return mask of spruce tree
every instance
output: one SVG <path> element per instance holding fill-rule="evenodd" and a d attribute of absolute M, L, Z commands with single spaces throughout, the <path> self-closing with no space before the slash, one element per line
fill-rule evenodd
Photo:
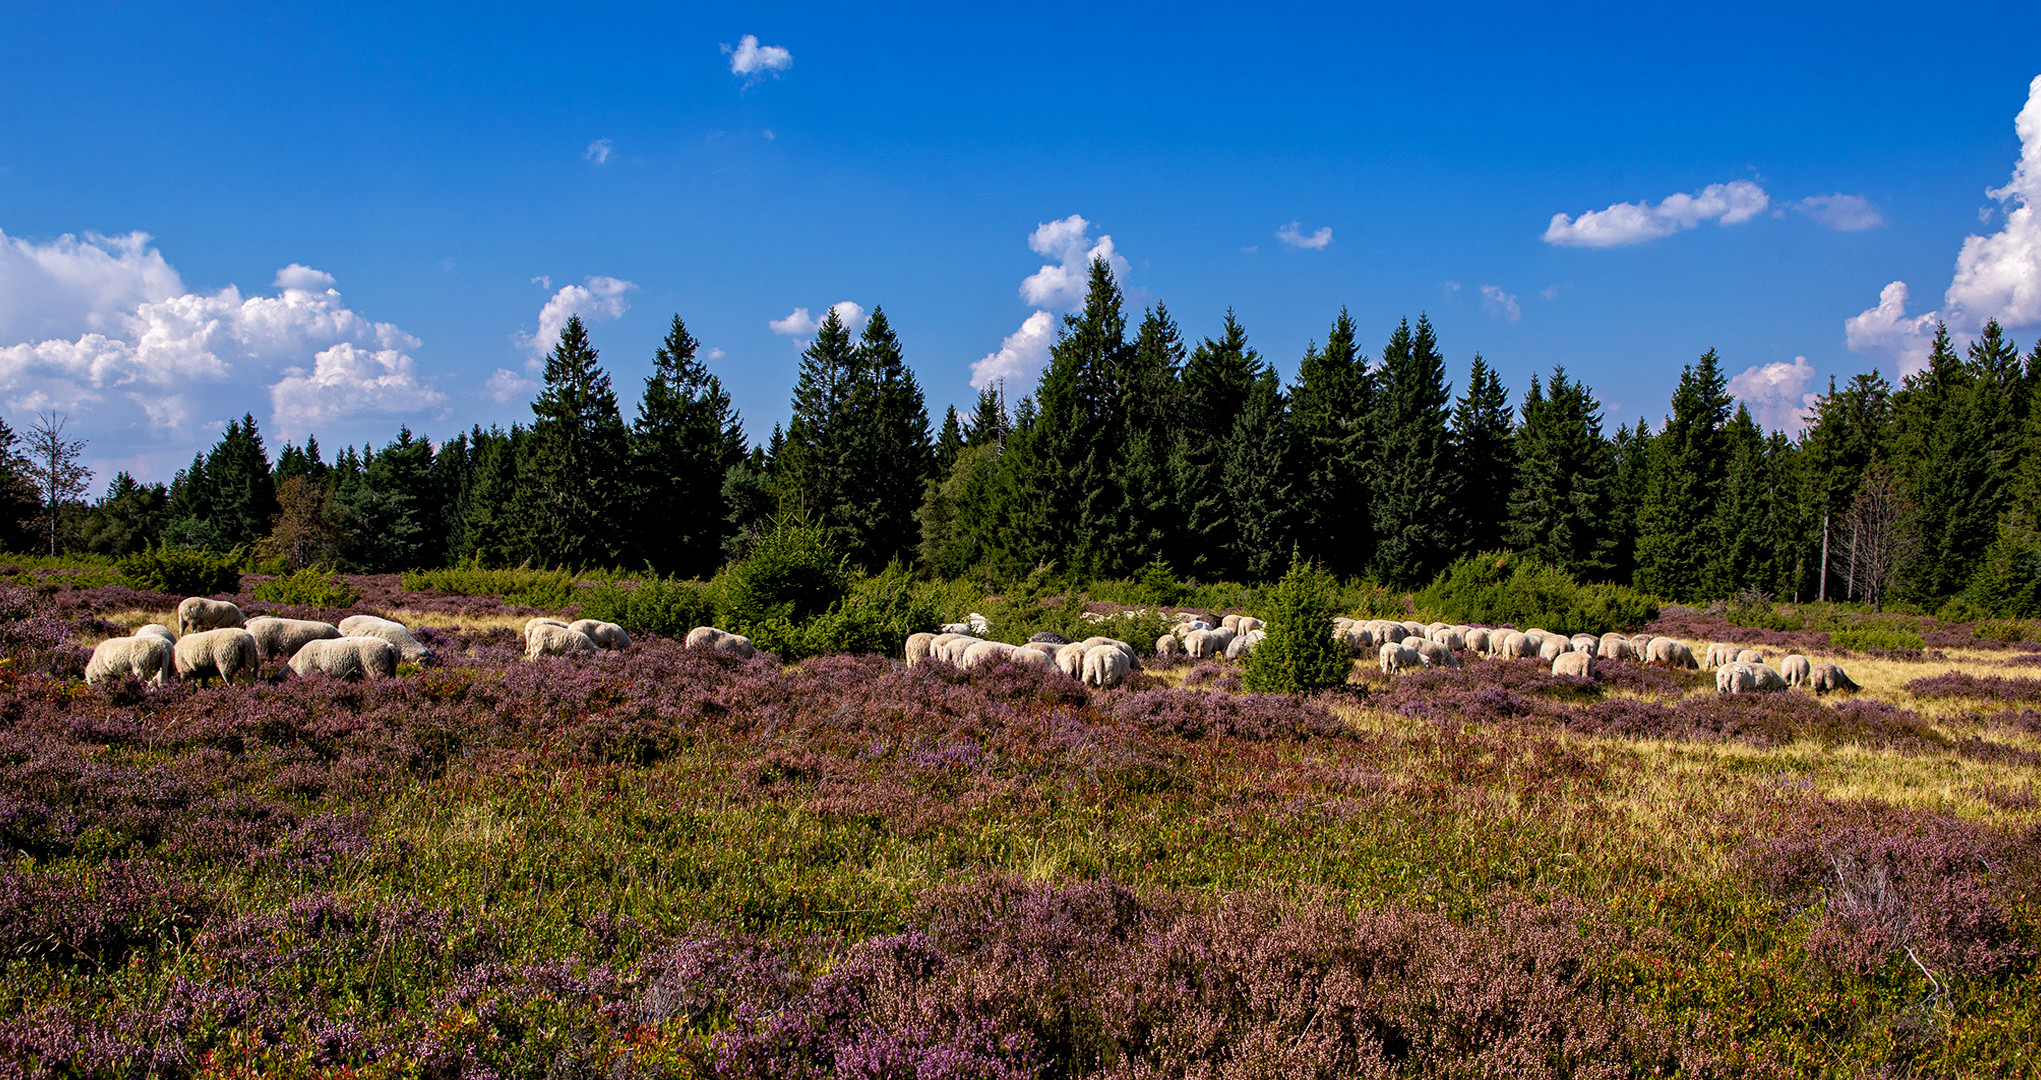
<path fill-rule="evenodd" d="M 1554 368 L 1548 388 L 1534 379 L 1522 405 L 1522 423 L 1514 437 L 1517 477 L 1508 505 L 1507 545 L 1510 549 L 1561 567 L 1578 578 L 1607 581 L 1615 571 L 1617 541 L 1614 536 L 1613 452 L 1603 436 L 1600 409 L 1589 387 L 1567 379 L 1563 366 Z"/>
<path fill-rule="evenodd" d="M 612 386 L 578 316 L 571 316 L 545 365 L 544 387 L 533 403 L 534 422 L 520 449 L 518 516 L 521 546 L 536 562 L 578 568 L 616 565 L 634 524 L 628 512 L 627 435 Z"/>
<path fill-rule="evenodd" d="M 834 309 L 825 316 L 815 338 L 803 351 L 795 388 L 792 413 L 783 444 L 775 455 L 783 508 L 820 527 L 827 542 L 841 552 L 853 543 L 857 524 L 844 504 L 852 485 L 850 412 L 859 377 L 856 344 Z"/>
<path fill-rule="evenodd" d="M 971 447 L 1002 443 L 1013 428 L 1005 408 L 1001 386 L 989 386 L 981 389 L 965 432 L 965 445 Z"/>
<path fill-rule="evenodd" d="M 1358 347 L 1355 323 L 1344 307 L 1330 326 L 1324 348 L 1307 347 L 1290 400 L 1289 418 L 1294 467 L 1296 541 L 1304 556 L 1340 576 L 1359 576 L 1366 568 L 1372 547 L 1368 484 L 1369 468 L 1368 421 L 1373 394 L 1373 375 Z"/>
<path fill-rule="evenodd" d="M 1711 348 L 1696 364 L 1686 365 L 1672 400 L 1672 411 L 1664 429 L 1652 440 L 1653 448 L 1640 519 L 1637 547 L 1637 584 L 1643 589 L 1674 601 L 1701 598 L 1710 583 L 1708 576 L 1714 544 L 1718 541 L 1716 507 L 1724 471 L 1723 432 L 1731 401 L 1717 355 Z"/>
<path fill-rule="evenodd" d="M 1473 361 L 1466 394 L 1459 399 L 1453 418 L 1453 445 L 1461 483 L 1461 509 L 1466 531 L 1461 553 L 1497 550 L 1504 546 L 1504 529 L 1510 515 L 1510 501 L 1517 474 L 1511 410 L 1507 391 L 1497 375 L 1477 352 Z"/>
<path fill-rule="evenodd" d="M 1631 582 L 1637 578 L 1636 547 L 1638 535 L 1638 522 L 1648 486 L 1649 466 L 1653 436 L 1641 415 L 1636 426 L 1622 425 L 1610 441 L 1612 461 L 1612 579 L 1618 582 Z"/>
<path fill-rule="evenodd" d="M 1177 498 L 1178 527 L 1172 530 L 1164 557 L 1175 570 L 1210 581 L 1239 573 L 1239 552 L 1234 549 L 1240 525 L 1238 492 L 1228 486 L 1228 444 L 1268 366 L 1249 344 L 1245 329 L 1229 309 L 1217 338 L 1206 337 L 1192 352 L 1181 374 L 1179 424 L 1167 461 L 1167 475 Z"/>
<path fill-rule="evenodd" d="M 629 435 L 636 522 L 634 555 L 661 573 L 704 578 L 721 565 L 729 520 L 722 489 L 726 474 L 745 452 L 741 423 L 719 379 L 698 358 L 699 344 L 676 313 L 655 356 Z"/>
<path fill-rule="evenodd" d="M 0 418 L 0 550 L 26 550 L 33 534 L 33 522 L 39 503 L 27 473 L 27 464 L 22 455 L 19 436 Z"/>
<path fill-rule="evenodd" d="M 946 476 L 965 446 L 964 431 L 955 407 L 947 406 L 943 425 L 935 440 L 931 480 Z"/>
<path fill-rule="evenodd" d="M 882 309 L 875 305 L 857 346 L 858 379 L 851 403 L 852 460 L 849 477 L 853 487 L 847 500 L 860 519 L 856 543 L 849 549 L 854 560 L 868 570 L 880 569 L 892 560 L 911 558 L 919 540 L 914 517 L 934 463 L 925 398 Z"/>
<path fill-rule="evenodd" d="M 1279 583 L 1270 592 L 1270 612 L 1265 640 L 1248 657 L 1245 684 L 1250 691 L 1265 693 L 1307 693 L 1346 684 L 1355 668 L 1348 646 L 1333 634 L 1332 618 L 1337 613 L 1332 576 L 1314 564 L 1301 560 L 1292 562 Z"/>
<path fill-rule="evenodd" d="M 1783 438 L 1776 445 L 1757 425 L 1746 406 L 1739 405 L 1724 430 L 1725 468 L 1714 531 L 1719 541 L 1713 546 L 1705 593 L 1724 598 L 1746 589 L 1776 596 L 1791 590 L 1794 581 L 1792 558 L 1795 537 L 1789 496 L 1780 481 L 1784 465 Z"/>
<path fill-rule="evenodd" d="M 469 434 L 473 466 L 452 552 L 455 561 L 491 567 L 513 565 L 531 556 L 518 519 L 518 494 L 523 488 L 520 472 L 523 446 L 530 438 L 529 430 L 515 424 L 508 432 L 496 427 L 485 431 L 478 426 Z"/>
<path fill-rule="evenodd" d="M 1228 578 L 1256 582 L 1271 581 L 1292 562 L 1295 493 L 1290 480 L 1290 452 L 1285 399 L 1273 368 L 1262 366 L 1222 451 L 1221 480 L 1233 523 L 1231 541 L 1224 546 L 1222 565 Z"/>
<path fill-rule="evenodd" d="M 430 442 L 415 436 L 406 426 L 379 452 L 364 451 L 357 467 L 336 470 L 329 497 L 331 508 L 352 535 L 348 555 L 351 566 L 371 573 L 387 573 L 443 565 L 448 555 L 447 503 L 434 470 L 434 453 Z"/>
<path fill-rule="evenodd" d="M 1405 320 L 1393 335 L 1383 354 L 1376 420 L 1379 437 L 1374 468 L 1375 573 L 1384 581 L 1404 588 L 1428 583 L 1458 552 L 1462 526 L 1457 504 L 1461 484 L 1456 474 L 1448 418 L 1451 396 L 1442 358 L 1428 320 L 1421 315 L 1415 329 Z"/>
<path fill-rule="evenodd" d="M 1871 467 L 1883 459 L 1890 436 L 1892 399 L 1890 385 L 1876 371 L 1856 375 L 1840 390 L 1832 377 L 1826 394 L 1818 396 L 1801 442 L 1804 461 L 1802 491 L 1810 527 L 1814 569 L 1808 585 L 1811 596 L 1839 596 L 1847 592 L 1840 576 L 1841 528 Z M 1829 533 L 1827 579 L 1824 587 L 1821 550 L 1824 515 Z"/>
<path fill-rule="evenodd" d="M 1181 335 L 1163 304 L 1146 311 L 1130 349 L 1127 367 L 1121 377 L 1120 409 L 1124 418 L 1124 433 L 1113 457 L 1122 495 L 1119 566 L 1129 570 L 1163 560 L 1181 519 L 1178 493 L 1172 484 L 1169 462 L 1176 426 L 1175 412 L 1181 397 L 1180 373 L 1186 356 Z"/>

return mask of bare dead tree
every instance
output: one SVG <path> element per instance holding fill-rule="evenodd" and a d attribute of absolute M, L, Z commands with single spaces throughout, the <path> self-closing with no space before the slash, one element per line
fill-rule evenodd
<path fill-rule="evenodd" d="M 1852 594 L 1871 603 L 1875 611 L 1882 611 L 1882 604 L 1899 577 L 1919 553 L 1919 541 L 1914 525 L 1915 510 L 1890 474 L 1878 469 L 1869 475 L 1848 513 L 1849 537 L 1847 541 L 1848 579 Z"/>
<path fill-rule="evenodd" d="M 52 410 L 38 414 L 28 434 L 24 455 L 28 463 L 27 474 L 41 504 L 51 555 L 57 554 L 59 521 L 63 507 L 80 497 L 88 490 L 92 472 L 80 462 L 87 440 L 65 438 L 69 418 Z"/>

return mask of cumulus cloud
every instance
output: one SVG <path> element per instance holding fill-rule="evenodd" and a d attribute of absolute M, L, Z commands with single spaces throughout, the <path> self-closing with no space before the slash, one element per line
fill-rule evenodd
<path fill-rule="evenodd" d="M 516 342 L 536 360 L 542 358 L 553 349 L 570 317 L 579 315 L 584 323 L 613 320 L 622 316 L 628 309 L 627 293 L 639 287 L 633 282 L 607 276 L 591 276 L 581 285 L 566 285 L 557 290 L 540 309 L 537 333 L 515 335 Z"/>
<path fill-rule="evenodd" d="M 1946 322 L 1957 335 L 1975 334 L 1992 318 L 2010 328 L 2041 326 L 2041 218 L 2035 207 L 2041 200 L 2041 75 L 2031 81 L 2027 100 L 2015 119 L 2015 130 L 2021 141 L 2021 155 L 2006 186 L 1986 191 L 2003 212 L 2004 224 L 1996 234 L 1967 236 L 1958 254 L 1954 276 L 1945 293 L 1942 309 L 1907 316 L 1908 289 L 1904 282 L 1894 281 L 1881 291 L 1879 304 L 1845 321 L 1846 336 L 1850 349 L 1862 353 L 1885 352 L 1899 359 L 1903 375 L 1924 368 L 1936 322 Z"/>
<path fill-rule="evenodd" d="M 612 154 L 613 144 L 608 138 L 600 138 L 589 144 L 584 153 L 584 158 L 598 165 L 605 164 Z"/>
<path fill-rule="evenodd" d="M 167 300 L 186 291 L 178 274 L 151 245 L 149 235 L 137 231 L 114 237 L 87 232 L 82 239 L 69 233 L 42 245 L 0 232 L 0 343 L 77 337 L 90 332 L 118 331 L 122 318 L 143 303 Z"/>
<path fill-rule="evenodd" d="M 738 46 L 722 45 L 722 51 L 731 58 L 730 69 L 732 74 L 746 78 L 747 87 L 767 77 L 775 77 L 791 67 L 792 57 L 789 50 L 780 46 L 761 46 L 756 35 L 746 34 L 741 37 Z"/>
<path fill-rule="evenodd" d="M 1838 231 L 1857 231 L 1883 226 L 1885 222 L 1878 208 L 1861 196 L 1837 193 L 1807 197 L 1791 205 L 1793 209 L 1806 215 L 1825 227 Z"/>
<path fill-rule="evenodd" d="M 1770 199 L 1761 186 L 1751 181 L 1739 180 L 1724 184 L 1711 184 L 1695 194 L 1675 193 L 1653 206 L 1643 203 L 1617 203 L 1604 210 L 1585 212 L 1576 219 L 1563 212 L 1554 215 L 1541 239 L 1556 246 L 1605 247 L 1623 246 L 1645 242 L 1698 226 L 1702 221 L 1714 221 L 1724 226 L 1746 222 L 1766 210 Z"/>
<path fill-rule="evenodd" d="M 1050 312 L 1039 310 L 1029 315 L 1018 330 L 1004 339 L 999 349 L 972 364 L 970 385 L 975 389 L 982 389 L 1003 380 L 1011 379 L 1018 383 L 1031 379 L 1046 365 L 1055 335 L 1055 318 Z"/>
<path fill-rule="evenodd" d="M 1101 257 L 1108 262 L 1116 280 L 1124 280 L 1128 270 L 1127 260 L 1117 254 L 1111 235 L 1102 235 L 1095 243 L 1089 239 L 1090 223 L 1080 215 L 1073 214 L 1064 219 L 1039 224 L 1028 240 L 1030 250 L 1058 261 L 1044 266 L 1021 282 L 1020 292 L 1025 302 L 1040 308 L 1071 310 L 1082 305 L 1087 288 L 1090 262 Z"/>
<path fill-rule="evenodd" d="M 1310 250 L 1322 250 L 1332 242 L 1332 229 L 1328 226 L 1323 226 L 1308 234 L 1302 232 L 1298 221 L 1293 220 L 1290 224 L 1278 230 L 1275 236 L 1287 246 L 1294 248 Z"/>
<path fill-rule="evenodd" d="M 296 367 L 286 369 L 285 377 L 269 388 L 275 422 L 286 434 L 307 432 L 318 425 L 372 416 L 398 416 L 414 414 L 443 407 L 448 399 L 418 375 L 415 361 L 403 351 L 389 348 L 370 350 L 345 341 L 316 353 L 311 371 Z"/>
<path fill-rule="evenodd" d="M 484 382 L 484 394 L 499 404 L 528 396 L 539 387 L 539 381 L 528 372 L 523 375 L 505 368 L 497 368 Z M 527 363 L 527 368 L 534 366 Z"/>
<path fill-rule="evenodd" d="M 818 331 L 823 320 L 812 316 L 807 307 L 797 307 L 785 318 L 768 321 L 769 327 L 774 333 L 798 338 L 810 338 Z M 845 299 L 833 305 L 827 310 L 835 312 L 839 320 L 849 332 L 855 333 L 861 330 L 866 320 L 866 311 L 857 303 Z"/>
<path fill-rule="evenodd" d="M 1728 391 L 1750 407 L 1754 415 L 1765 428 L 1795 434 L 1805 426 L 1805 414 L 1812 410 L 1819 394 L 1807 391 L 1817 373 L 1804 356 L 1796 356 L 1791 363 L 1777 362 L 1749 368 L 1728 380 Z"/>
<path fill-rule="evenodd" d="M 1481 285 L 1480 290 L 1484 311 L 1492 317 L 1501 317 L 1513 323 L 1521 320 L 1521 310 L 1518 297 L 1495 285 Z"/>

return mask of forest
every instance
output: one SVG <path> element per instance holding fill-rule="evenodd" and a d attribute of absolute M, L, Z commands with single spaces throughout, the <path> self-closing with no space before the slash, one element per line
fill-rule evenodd
<path fill-rule="evenodd" d="M 755 444 L 677 314 L 630 420 L 578 318 L 561 333 L 527 424 L 475 429 L 435 442 L 403 428 L 386 445 L 323 451 L 315 436 L 271 454 L 251 414 L 163 486 L 117 474 L 97 500 L 87 500 L 76 444 L 0 426 L 9 550 L 125 555 L 152 545 L 244 553 L 251 569 L 390 572 L 447 566 L 613 568 L 684 578 L 709 578 L 780 519 L 802 521 L 864 572 L 896 564 L 920 576 L 998 586 L 1045 568 L 1060 582 L 1129 578 L 1158 566 L 1187 581 L 1269 583 L 1301 556 L 1344 578 L 1410 590 L 1472 552 L 1508 550 L 1557 566 L 1582 581 L 1622 584 L 1671 601 L 1821 598 L 2023 617 L 2041 614 L 2041 340 L 2026 354 L 1993 322 L 1961 351 L 1943 328 L 1926 367 L 1895 386 L 1875 371 L 1827 386 L 1797 438 L 1763 430 L 1727 392 L 1722 360 L 1712 351 L 1686 365 L 1664 417 L 1610 425 L 1591 387 L 1556 368 L 1515 395 L 1477 353 L 1456 397 L 1442 348 L 1426 318 L 1397 325 L 1373 357 L 1346 311 L 1337 314 L 1287 387 L 1230 311 L 1218 335 L 1190 344 L 1162 304 L 1132 317 L 1108 266 L 1094 263 L 1084 309 L 1066 318 L 1035 392 L 1009 402 L 1002 386 L 984 389 L 971 413 L 932 420 L 897 333 L 880 307 L 856 335 L 832 314 L 803 353 L 789 423 Z"/>

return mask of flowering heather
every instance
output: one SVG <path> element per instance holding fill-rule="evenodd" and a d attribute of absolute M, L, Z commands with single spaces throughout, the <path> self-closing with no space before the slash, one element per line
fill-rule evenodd
<path fill-rule="evenodd" d="M 2041 702 L 2041 679 L 1977 676 L 1961 672 L 1950 672 L 1942 675 L 1909 681 L 1904 687 L 1906 691 L 1921 697 L 1956 697 L 2005 702 Z"/>

